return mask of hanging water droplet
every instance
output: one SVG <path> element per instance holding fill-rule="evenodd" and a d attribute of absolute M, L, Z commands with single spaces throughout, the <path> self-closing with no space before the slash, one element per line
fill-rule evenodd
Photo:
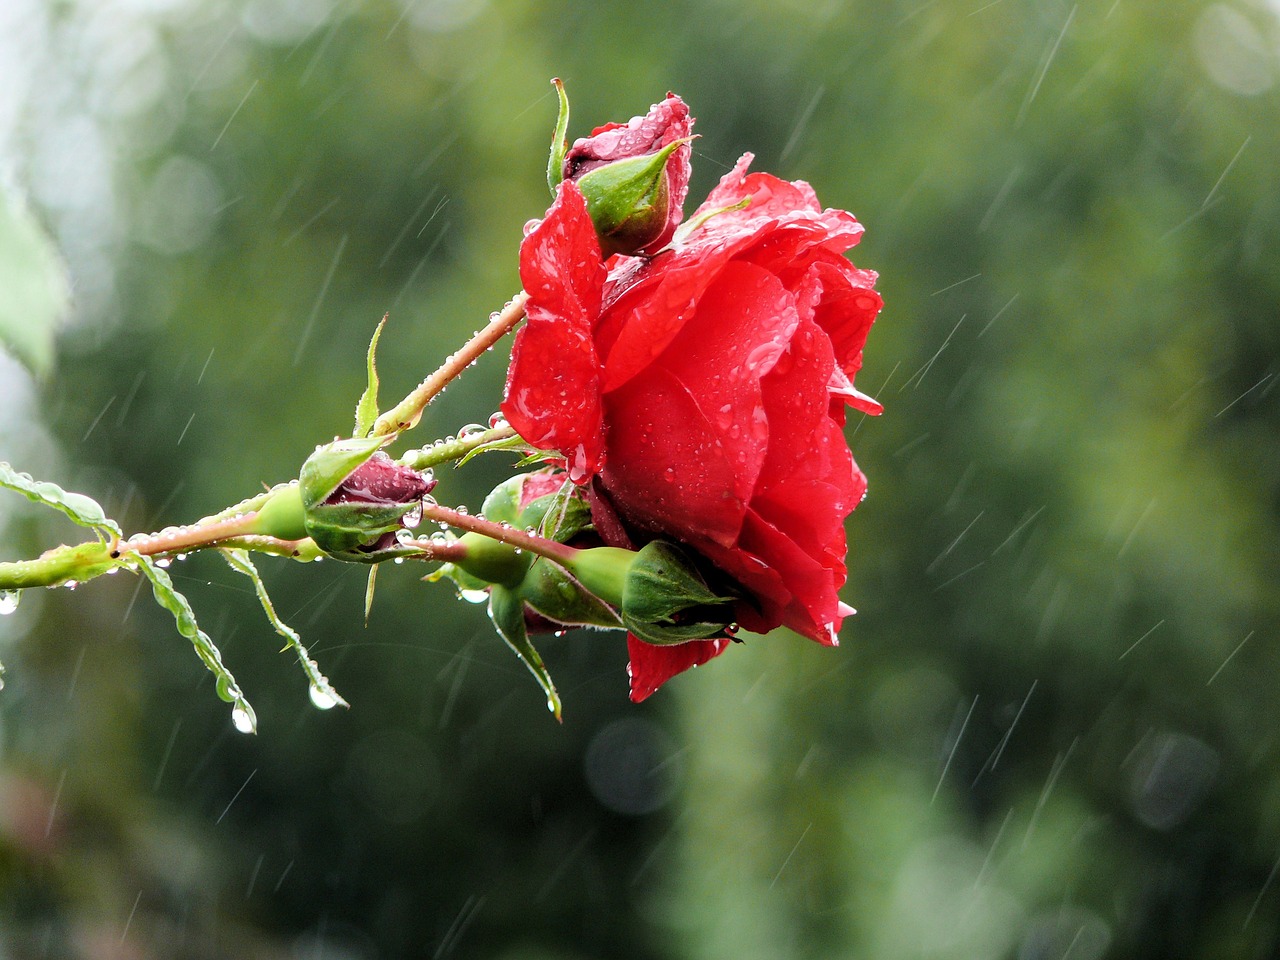
<path fill-rule="evenodd" d="M 456 507 L 456 512 L 461 515 L 464 516 L 468 515 L 468 510 L 467 505 L 463 504 Z"/>
<path fill-rule="evenodd" d="M 499 411 L 490 415 L 488 422 L 490 429 L 495 429 L 506 424 L 506 419 L 504 414 Z"/>
<path fill-rule="evenodd" d="M 556 702 L 554 698 L 549 697 L 547 701 L 547 707 L 550 712 L 555 713 L 557 708 Z"/>
<path fill-rule="evenodd" d="M 166 568 L 170 566 L 172 561 L 167 558 L 163 558 L 155 561 L 155 566 L 162 568 Z"/>
<path fill-rule="evenodd" d="M 234 707 L 232 713 L 232 720 L 235 727 L 238 732 L 246 734 L 256 733 L 257 725 L 256 717 L 250 706 L 244 701 L 238 701 Z"/>
<path fill-rule="evenodd" d="M 423 509 L 420 502 L 402 516 L 401 521 L 406 528 L 416 528 L 421 522 L 423 513 Z"/>
<path fill-rule="evenodd" d="M 318 710 L 330 710 L 340 702 L 338 697 L 331 687 L 312 684 L 309 690 L 310 700 Z"/>
<path fill-rule="evenodd" d="M 458 594 L 464 601 L 475 604 L 483 603 L 488 600 L 488 595 L 487 590 L 461 589 Z"/>
<path fill-rule="evenodd" d="M 72 580 L 68 580 L 62 585 L 69 590 L 74 591 L 78 585 L 78 581 Z"/>
<path fill-rule="evenodd" d="M 0 592 L 0 615 L 9 615 L 15 612 L 18 606 L 21 594 L 19 590 L 4 590 Z"/>

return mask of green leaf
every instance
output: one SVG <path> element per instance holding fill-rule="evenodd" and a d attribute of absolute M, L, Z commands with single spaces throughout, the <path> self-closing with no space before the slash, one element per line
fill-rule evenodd
<path fill-rule="evenodd" d="M 38 377 L 48 373 L 53 361 L 55 328 L 69 306 L 70 290 L 66 270 L 50 239 L 19 198 L 0 186 L 0 292 L 0 345 L 8 349 Z"/>
<path fill-rule="evenodd" d="M 80 494 L 66 491 L 52 482 L 35 480 L 28 474 L 17 471 L 8 463 L 0 461 L 0 486 L 19 492 L 32 501 L 60 511 L 76 524 L 94 529 L 101 538 L 104 531 L 121 537 L 122 531 L 118 524 L 106 516 L 102 507 L 90 497 Z"/>
<path fill-rule="evenodd" d="M 547 705 L 558 721 L 562 721 L 560 697 L 539 654 L 529 640 L 524 618 L 523 601 L 516 592 L 508 588 L 494 585 L 490 592 L 489 614 L 501 636 L 525 664 L 537 680 L 547 697 Z"/>
<path fill-rule="evenodd" d="M 256 715 L 231 673 L 223 664 L 220 653 L 208 635 L 199 628 L 192 609 L 186 598 L 175 589 L 167 572 L 148 556 L 132 553 L 129 558 L 151 582 L 153 594 L 158 604 L 172 614 L 179 633 L 191 641 L 197 654 L 215 678 L 216 690 L 220 699 L 233 704 L 233 721 L 240 732 L 257 733 Z"/>
<path fill-rule="evenodd" d="M 265 586 L 248 552 L 241 549 L 224 549 L 219 551 L 232 569 L 248 577 L 252 582 L 263 610 L 275 631 L 287 641 L 286 649 L 293 649 L 309 681 L 311 701 L 319 709 L 329 709 L 335 705 L 349 706 L 320 671 L 317 662 L 310 657 L 298 634 L 279 617 L 271 601 Z"/>
<path fill-rule="evenodd" d="M 378 394 L 379 380 L 376 368 L 376 350 L 380 337 L 390 315 L 386 313 L 377 326 L 370 342 L 367 354 L 368 385 L 358 402 L 355 414 L 355 426 L 353 437 L 359 438 L 368 435 L 379 415 L 378 402 Z"/>

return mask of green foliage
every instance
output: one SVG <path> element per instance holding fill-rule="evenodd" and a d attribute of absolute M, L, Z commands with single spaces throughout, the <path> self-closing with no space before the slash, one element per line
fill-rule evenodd
<path fill-rule="evenodd" d="M 0 345 L 8 349 L 32 371 L 41 376 L 47 375 L 53 365 L 55 330 L 70 304 L 70 290 L 66 271 L 49 238 L 36 220 L 12 191 L 0 185 L 0 292 Z"/>

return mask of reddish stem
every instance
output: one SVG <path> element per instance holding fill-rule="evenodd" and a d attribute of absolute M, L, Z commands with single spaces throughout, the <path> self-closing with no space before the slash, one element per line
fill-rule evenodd
<path fill-rule="evenodd" d="M 416 425 L 424 408 L 450 382 L 493 345 L 514 328 L 524 316 L 524 307 L 528 299 L 527 293 L 521 291 L 482 329 L 423 381 L 398 404 L 377 419 L 371 432 L 376 437 L 400 432 Z"/>
<path fill-rule="evenodd" d="M 132 552 L 147 556 L 180 552 L 212 546 L 222 541 L 252 534 L 257 512 L 251 512 L 243 515 L 212 523 L 182 528 L 173 531 L 154 534 L 145 538 L 119 542 L 115 549 L 120 552 Z"/>
<path fill-rule="evenodd" d="M 422 516 L 499 541 L 549 559 L 562 565 L 571 562 L 579 552 L 576 548 L 479 517 L 461 513 L 446 507 L 428 504 L 424 506 Z"/>

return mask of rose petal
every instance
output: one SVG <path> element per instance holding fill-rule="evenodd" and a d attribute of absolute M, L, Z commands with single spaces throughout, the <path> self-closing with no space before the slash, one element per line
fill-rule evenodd
<path fill-rule="evenodd" d="M 726 545 L 734 543 L 746 506 L 735 494 L 737 483 L 735 467 L 713 427 L 683 384 L 670 373 L 659 367 L 606 396 L 607 452 L 601 478 L 615 506 L 628 520 L 652 532 L 666 533 L 679 539 L 702 537 Z"/>
<path fill-rule="evenodd" d="M 769 373 L 784 353 L 799 321 L 791 295 L 771 273 L 750 264 L 733 262 L 722 271 L 700 301 L 694 316 L 651 367 L 666 370 L 682 383 L 713 430 L 734 468 L 734 494 L 744 501 L 750 497 L 769 446 L 769 430 L 761 390 L 761 379 Z"/>
<path fill-rule="evenodd" d="M 628 638 L 630 691 L 630 699 L 634 702 L 641 702 L 654 693 L 667 680 L 688 669 L 707 662 L 728 647 L 732 641 L 726 638 L 707 640 L 696 640 L 681 644 L 660 646 L 647 643 L 629 634 Z"/>
<path fill-rule="evenodd" d="M 521 279 L 530 297 L 525 310 L 527 318 L 513 345 L 502 411 L 510 424 L 532 445 L 564 452 L 574 479 L 580 483 L 598 469 L 602 442 L 602 423 L 598 364 L 591 332 L 599 313 L 605 275 L 599 245 L 582 196 L 572 183 L 562 183 L 548 215 L 526 238 L 521 247 Z"/>

